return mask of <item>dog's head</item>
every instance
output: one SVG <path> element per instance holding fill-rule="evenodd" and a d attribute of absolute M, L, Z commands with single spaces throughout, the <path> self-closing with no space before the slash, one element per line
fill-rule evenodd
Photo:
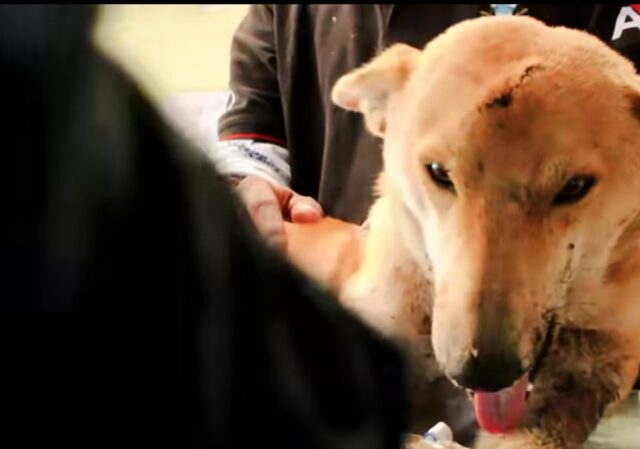
<path fill-rule="evenodd" d="M 369 131 L 384 138 L 385 192 L 397 209 L 397 219 L 408 230 L 406 242 L 419 262 L 432 266 L 434 281 L 433 339 L 436 356 L 444 371 L 459 383 L 477 391 L 497 391 L 510 386 L 534 367 L 554 319 L 580 326 L 603 325 L 625 299 L 605 297 L 613 285 L 624 285 L 638 269 L 636 240 L 640 224 L 640 83 L 632 64 L 591 35 L 563 28 L 552 28 L 526 17 L 496 17 L 471 20 L 454 26 L 426 46 L 424 52 L 398 43 L 366 65 L 339 79 L 332 92 L 335 104 L 362 113 Z"/>

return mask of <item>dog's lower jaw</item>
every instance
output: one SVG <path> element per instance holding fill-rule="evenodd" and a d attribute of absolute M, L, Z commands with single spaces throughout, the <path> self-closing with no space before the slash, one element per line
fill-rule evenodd
<path fill-rule="evenodd" d="M 501 438 L 481 438 L 476 445 L 476 449 L 581 449 L 602 418 L 607 408 L 629 392 L 634 378 L 626 373 L 634 372 L 638 364 L 638 358 L 624 351 L 622 342 L 611 335 L 596 331 L 571 328 L 560 328 L 536 378 L 534 391 L 529 398 L 527 417 L 521 431 Z"/>
<path fill-rule="evenodd" d="M 587 432 L 587 437 L 585 437 L 583 432 L 572 434 L 570 428 L 562 428 L 562 423 L 566 423 L 566 417 L 562 417 L 564 418 L 560 423 L 556 423 L 550 426 L 543 424 L 535 427 L 527 428 L 502 437 L 486 435 L 481 435 L 477 440 L 474 449 L 582 449 L 590 432 Z"/>

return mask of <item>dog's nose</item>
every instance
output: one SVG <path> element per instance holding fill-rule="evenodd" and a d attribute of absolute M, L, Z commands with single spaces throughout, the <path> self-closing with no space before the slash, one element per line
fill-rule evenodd
<path fill-rule="evenodd" d="M 524 373 L 518 355 L 512 352 L 500 352 L 492 354 L 481 354 L 477 357 L 470 357 L 463 366 L 463 368 L 459 374 L 451 377 L 461 386 L 475 391 L 490 392 L 496 392 L 505 388 L 511 387 Z"/>

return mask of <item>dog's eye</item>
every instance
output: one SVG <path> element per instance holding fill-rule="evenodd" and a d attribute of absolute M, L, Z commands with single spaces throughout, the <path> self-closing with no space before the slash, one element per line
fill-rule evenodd
<path fill-rule="evenodd" d="M 430 176 L 435 183 L 441 188 L 453 191 L 454 187 L 453 183 L 450 178 L 448 172 L 441 164 L 434 162 L 427 164 L 427 170 Z"/>
<path fill-rule="evenodd" d="M 554 204 L 559 205 L 564 205 L 576 203 L 586 196 L 595 183 L 596 179 L 592 176 L 586 175 L 574 176 L 569 180 L 555 197 L 554 200 Z"/>

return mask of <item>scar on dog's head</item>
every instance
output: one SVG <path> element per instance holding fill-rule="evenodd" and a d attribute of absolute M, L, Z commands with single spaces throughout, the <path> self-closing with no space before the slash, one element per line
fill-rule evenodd
<path fill-rule="evenodd" d="M 630 91 L 628 95 L 629 100 L 630 104 L 630 111 L 633 117 L 640 123 L 640 92 Z"/>

